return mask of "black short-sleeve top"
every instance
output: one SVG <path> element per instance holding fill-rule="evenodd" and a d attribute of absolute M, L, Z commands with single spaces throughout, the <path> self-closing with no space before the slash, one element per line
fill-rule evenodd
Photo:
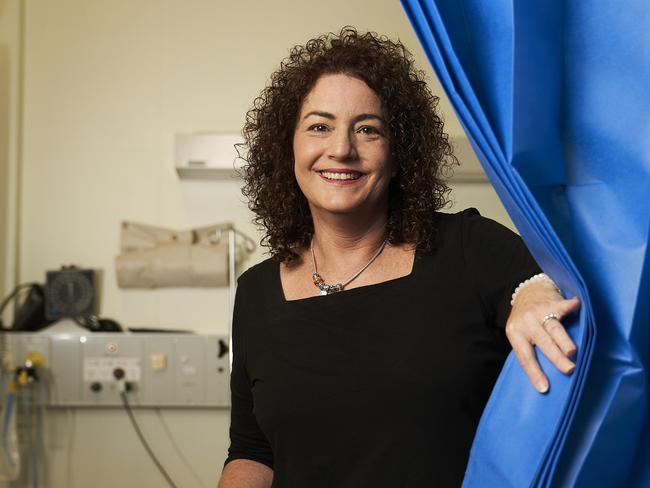
<path fill-rule="evenodd" d="M 460 487 L 477 424 L 509 349 L 503 328 L 509 313 L 511 293 L 519 283 L 541 271 L 517 234 L 471 209 L 454 214 L 435 213 L 435 244 L 430 252 L 417 251 L 411 275 L 326 296 L 286 301 L 281 287 L 278 261 L 269 259 L 251 268 L 239 278 L 233 325 L 234 360 L 231 378 L 232 406 L 228 461 L 250 458 L 274 469 L 273 488 Z"/>

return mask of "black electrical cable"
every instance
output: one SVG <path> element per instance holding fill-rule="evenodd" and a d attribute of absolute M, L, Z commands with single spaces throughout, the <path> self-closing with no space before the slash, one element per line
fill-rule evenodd
<path fill-rule="evenodd" d="M 2 321 L 2 315 L 6 307 L 11 301 L 22 289 L 31 287 L 39 285 L 39 283 L 33 282 L 28 283 L 20 284 L 16 286 L 12 292 L 0 303 L 0 328 L 4 329 L 4 325 Z"/>
<path fill-rule="evenodd" d="M 158 469 L 172 488 L 178 488 L 154 454 L 143 435 L 138 425 L 127 398 L 126 391 L 122 391 L 120 394 L 124 407 L 137 434 L 141 443 Z"/>
<path fill-rule="evenodd" d="M 155 411 L 166 434 L 171 445 L 174 449 L 178 457 L 183 463 L 187 469 L 192 475 L 200 487 L 207 488 L 196 471 L 192 465 L 188 460 L 184 454 L 181 448 L 178 444 L 168 424 L 164 417 L 160 408 L 156 408 Z"/>

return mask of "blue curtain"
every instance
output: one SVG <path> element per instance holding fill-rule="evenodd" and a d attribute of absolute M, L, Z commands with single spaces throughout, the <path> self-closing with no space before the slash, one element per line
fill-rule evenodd
<path fill-rule="evenodd" d="M 508 358 L 483 415 L 473 445 L 464 483 L 465 487 L 577 486 L 582 487 L 650 487 L 650 421 L 648 414 L 650 355 L 650 253 L 647 242 L 650 223 L 650 1 L 646 0 L 402 0 L 403 7 L 488 176 L 536 260 L 568 296 L 578 295 L 583 302 L 579 316 L 564 322 L 578 347 L 577 368 L 569 378 L 558 372 L 540 353 L 538 357 L 552 385 L 547 395 L 536 394 L 513 355 Z"/>

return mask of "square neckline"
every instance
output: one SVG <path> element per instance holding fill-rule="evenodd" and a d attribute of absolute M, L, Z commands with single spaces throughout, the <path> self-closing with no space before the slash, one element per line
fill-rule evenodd
<path fill-rule="evenodd" d="M 328 295 L 319 295 L 311 296 L 289 300 L 286 297 L 282 283 L 281 274 L 281 263 L 277 261 L 276 269 L 274 274 L 276 278 L 276 285 L 279 292 L 279 299 L 285 304 L 314 302 L 319 299 L 330 298 L 344 296 L 350 296 L 369 291 L 380 289 L 386 286 L 390 286 L 396 283 L 407 281 L 415 276 L 418 268 L 417 264 L 421 256 L 420 250 L 416 249 L 414 255 L 413 261 L 410 272 L 408 274 L 379 282 L 361 286 Z"/>

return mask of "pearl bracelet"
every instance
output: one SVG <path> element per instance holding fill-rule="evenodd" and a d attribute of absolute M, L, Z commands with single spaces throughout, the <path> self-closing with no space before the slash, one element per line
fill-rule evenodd
<path fill-rule="evenodd" d="M 539 274 L 535 275 L 519 284 L 515 289 L 512 295 L 511 302 L 510 301 L 511 306 L 514 305 L 515 300 L 518 294 L 523 288 L 532 283 L 538 282 L 545 281 L 553 285 L 556 291 L 561 295 L 561 291 L 550 277 L 544 273 Z"/>

